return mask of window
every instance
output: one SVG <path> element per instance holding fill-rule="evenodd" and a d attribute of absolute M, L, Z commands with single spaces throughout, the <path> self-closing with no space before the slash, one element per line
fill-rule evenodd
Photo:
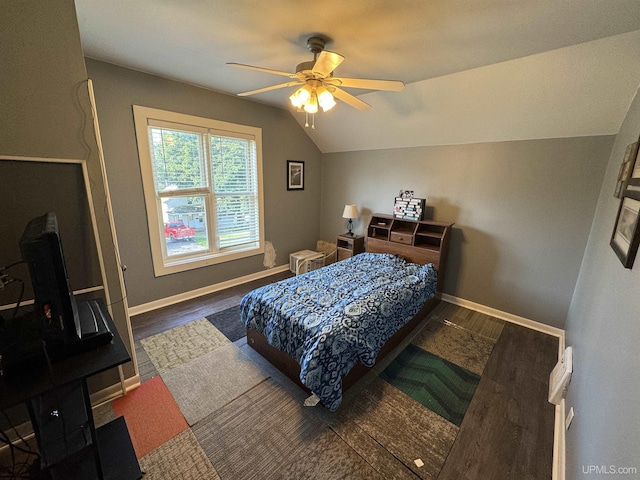
<path fill-rule="evenodd" d="M 261 129 L 138 106 L 134 106 L 134 117 L 142 175 L 155 276 L 167 274 L 259 254 L 264 252 L 261 149 Z"/>

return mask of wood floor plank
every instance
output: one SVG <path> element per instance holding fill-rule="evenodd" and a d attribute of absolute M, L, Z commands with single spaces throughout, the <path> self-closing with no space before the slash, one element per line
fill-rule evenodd
<path fill-rule="evenodd" d="M 499 338 L 505 323 L 505 321 L 480 312 L 473 312 L 461 326 L 480 334 L 495 341 Z"/>
<path fill-rule="evenodd" d="M 345 429 L 360 429 L 384 448 L 419 478 L 426 479 L 436 478 L 458 433 L 458 427 L 430 410 L 382 379 L 378 378 L 372 382 L 362 395 L 357 396 L 344 410 L 339 412 L 331 426 L 336 430 Z M 362 450 L 364 445 L 352 445 L 355 451 Z M 424 463 L 420 467 L 414 462 L 418 458 Z"/>
<path fill-rule="evenodd" d="M 460 306 L 451 305 L 451 308 L 447 309 L 442 319 L 496 342 L 502 331 L 505 321 L 496 318 L 480 312 L 475 312 Z"/>
<path fill-rule="evenodd" d="M 240 285 L 155 310 L 136 315 L 131 317 L 132 332 L 135 340 L 145 338 L 223 310 L 239 305 L 241 298 L 250 291 L 264 285 L 288 278 L 293 274 L 287 271 Z"/>
<path fill-rule="evenodd" d="M 429 319 L 437 319 L 435 320 L 442 318 L 442 316 L 447 314 L 447 311 L 452 305 L 446 302 L 442 301 L 430 312 L 429 317 Z"/>
<path fill-rule="evenodd" d="M 556 361 L 558 345 L 557 338 L 511 324 L 506 324 L 490 358 L 445 465 L 438 480 L 483 480 L 489 478 L 551 479 L 551 472 L 553 449 L 554 407 L 547 402 L 548 376 Z"/>

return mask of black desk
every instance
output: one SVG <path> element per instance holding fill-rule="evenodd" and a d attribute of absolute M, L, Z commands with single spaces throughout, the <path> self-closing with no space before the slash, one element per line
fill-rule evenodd
<path fill-rule="evenodd" d="M 123 418 L 119 418 L 98 429 L 94 426 L 87 381 L 89 377 L 128 362 L 131 358 L 120 337 L 111 318 L 107 313 L 106 322 L 113 335 L 112 343 L 51 363 L 51 369 L 45 364 L 19 372 L 9 372 L 0 378 L 0 410 L 22 403 L 27 404 L 41 454 L 42 467 L 48 471 L 52 479 L 91 479 L 136 480 L 141 478 L 142 474 Z"/>

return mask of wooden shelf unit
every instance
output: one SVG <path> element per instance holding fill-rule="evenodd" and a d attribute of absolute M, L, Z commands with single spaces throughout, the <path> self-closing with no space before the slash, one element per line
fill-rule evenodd
<path fill-rule="evenodd" d="M 418 221 L 396 218 L 391 215 L 381 214 L 373 214 L 367 230 L 367 251 L 377 253 L 387 253 L 392 249 L 397 252 L 399 248 L 402 255 L 409 261 L 420 264 L 433 263 L 438 271 L 439 275 L 437 292 L 442 291 L 451 230 L 454 223 L 430 221 Z M 406 246 L 400 248 L 398 244 Z"/>
<path fill-rule="evenodd" d="M 379 215 L 374 215 L 371 220 L 368 229 L 367 238 L 374 238 L 383 240 L 388 241 L 391 224 L 393 219 L 389 217 L 383 217 Z"/>

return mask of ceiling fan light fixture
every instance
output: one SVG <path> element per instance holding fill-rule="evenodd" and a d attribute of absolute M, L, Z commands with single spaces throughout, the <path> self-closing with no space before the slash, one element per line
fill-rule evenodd
<path fill-rule="evenodd" d="M 294 73 L 232 62 L 227 65 L 286 77 L 290 80 L 283 83 L 245 92 L 238 93 L 239 97 L 257 94 L 283 88 L 294 87 L 299 88 L 289 98 L 292 105 L 299 112 L 306 111 L 306 116 L 315 114 L 320 106 L 325 113 L 336 105 L 336 99 L 341 101 L 358 110 L 363 111 L 370 109 L 370 105 L 344 90 L 343 87 L 383 91 L 402 91 L 405 83 L 395 80 L 385 80 L 339 77 L 334 77 L 335 69 L 344 61 L 344 56 L 324 49 L 328 40 L 321 36 L 315 36 L 308 39 L 307 46 L 313 54 L 313 60 L 298 64 Z"/>
<path fill-rule="evenodd" d="M 336 105 L 335 100 L 333 96 L 324 86 L 319 86 L 316 91 L 318 102 L 322 108 L 325 113 Z"/>
<path fill-rule="evenodd" d="M 291 95 L 289 98 L 293 106 L 299 110 L 303 110 L 308 113 L 317 113 L 320 106 L 325 113 L 336 105 L 334 97 L 328 89 L 321 85 L 312 84 L 312 82 L 308 82 Z"/>
<path fill-rule="evenodd" d="M 306 112 L 314 114 L 317 113 L 318 109 L 318 100 L 317 96 L 314 91 L 308 100 L 303 107 Z"/>
<path fill-rule="evenodd" d="M 301 106 L 301 104 L 297 95 L 297 91 L 289 97 L 290 100 L 293 106 L 299 109 Z"/>
<path fill-rule="evenodd" d="M 304 85 L 304 86 L 300 88 L 293 94 L 289 97 L 293 106 L 299 109 L 304 107 L 309 101 L 313 93 L 311 89 L 308 85 Z"/>

